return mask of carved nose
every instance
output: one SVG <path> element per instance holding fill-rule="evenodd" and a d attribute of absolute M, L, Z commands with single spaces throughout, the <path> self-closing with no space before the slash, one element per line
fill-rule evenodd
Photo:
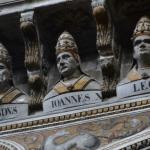
<path fill-rule="evenodd" d="M 60 65 L 64 65 L 64 61 L 62 60 L 60 60 Z"/>
<path fill-rule="evenodd" d="M 140 48 L 145 48 L 145 44 L 143 42 L 140 46 Z"/>

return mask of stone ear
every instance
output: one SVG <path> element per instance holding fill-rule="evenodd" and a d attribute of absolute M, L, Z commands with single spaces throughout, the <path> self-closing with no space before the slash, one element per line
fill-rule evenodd
<path fill-rule="evenodd" d="M 133 53 L 132 51 L 133 59 L 137 60 L 136 59 L 136 54 L 134 50 L 134 47 L 133 49 Z"/>
<path fill-rule="evenodd" d="M 133 53 L 133 58 L 136 59 L 134 50 Z"/>

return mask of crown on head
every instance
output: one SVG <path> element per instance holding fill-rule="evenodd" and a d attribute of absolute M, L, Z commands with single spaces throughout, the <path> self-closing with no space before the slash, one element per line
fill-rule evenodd
<path fill-rule="evenodd" d="M 77 46 L 75 41 L 73 37 L 69 32 L 65 31 L 59 36 L 58 41 L 56 45 L 56 55 L 58 55 L 58 54 L 63 52 L 67 52 L 71 53 L 74 57 L 75 59 L 79 61 L 78 47 Z"/>
<path fill-rule="evenodd" d="M 137 36 L 144 35 L 150 35 L 150 18 L 148 16 L 144 16 L 142 17 L 141 17 L 139 21 L 137 23 L 135 29 L 133 33 L 133 38 L 134 40 Z"/>

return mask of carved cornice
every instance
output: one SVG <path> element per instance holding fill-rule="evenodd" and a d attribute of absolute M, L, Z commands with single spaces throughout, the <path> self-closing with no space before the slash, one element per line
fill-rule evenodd
<path fill-rule="evenodd" d="M 148 111 L 150 111 L 150 98 L 140 98 L 142 99 L 134 100 L 130 100 L 123 102 L 119 102 L 112 104 L 101 106 L 89 109 L 88 110 L 86 109 L 78 111 L 73 111 L 71 112 L 54 115 L 43 115 L 43 117 L 36 117 L 28 119 L 24 119 L 23 121 L 17 121 L 5 123 L 1 123 L 0 128 L 0 135 L 2 135 L 19 132 L 45 128 L 53 127 L 57 127 L 59 125 L 64 125 L 62 126 L 68 125 L 71 123 L 80 123 L 80 121 L 89 121 L 89 119 L 94 119 L 98 118 L 102 120 L 109 118 L 112 118 L 118 116 L 124 115 L 130 113 L 136 112 L 137 113 Z"/>

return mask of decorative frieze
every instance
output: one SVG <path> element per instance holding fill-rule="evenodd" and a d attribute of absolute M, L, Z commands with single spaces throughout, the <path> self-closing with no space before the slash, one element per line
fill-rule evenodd
<path fill-rule="evenodd" d="M 91 108 L 81 110 L 83 111 L 78 110 L 66 113 L 62 113 L 55 115 L 39 117 L 30 119 L 27 119 L 23 121 L 17 121 L 9 123 L 9 122 L 5 124 L 5 123 L 0 125 L 0 130 L 2 135 L 8 133 L 12 133 L 26 131 L 37 129 L 40 129 L 50 127 L 56 127 L 59 125 L 65 125 L 69 123 L 74 123 L 80 121 L 97 118 L 109 118 L 117 115 L 120 116 L 128 113 L 137 112 L 142 112 L 148 111 L 150 106 L 150 102 L 149 98 L 145 97 L 147 98 L 135 99 L 131 99 L 121 102 L 114 103 L 107 105 Z M 15 128 L 12 128 L 12 126 L 15 126 Z"/>
<path fill-rule="evenodd" d="M 70 146 L 69 142 L 70 143 L 77 143 L 80 145 L 73 145 L 76 147 L 81 147 L 83 141 L 85 141 L 85 145 L 90 137 L 91 143 L 94 150 L 94 146 L 92 143 L 96 140 L 98 144 L 96 149 L 100 148 L 104 148 L 104 146 L 110 146 L 109 149 L 114 147 L 115 150 L 117 149 L 117 142 L 119 147 L 119 142 L 121 147 L 127 147 L 136 142 L 133 140 L 139 141 L 144 140 L 148 137 L 144 136 L 137 136 L 135 135 L 148 128 L 149 124 L 150 116 L 149 118 L 150 110 L 148 109 L 138 110 L 130 112 L 125 112 L 123 113 L 105 116 L 105 113 L 110 110 L 106 107 L 101 117 L 98 118 L 96 109 L 82 114 L 84 117 L 81 117 L 81 113 L 77 112 L 71 115 L 66 113 L 64 118 L 62 114 L 61 117 L 55 115 L 55 118 L 50 117 L 45 119 L 39 118 L 39 120 L 31 119 L 26 122 L 22 123 L 22 128 L 16 130 L 15 127 L 19 125 L 19 121 L 15 122 L 18 123 L 15 125 L 7 123 L 7 128 L 6 126 L 7 131 L 1 131 L 1 135 L 0 138 L 2 139 L 14 141 L 24 146 L 28 149 L 37 149 L 45 148 L 49 145 L 54 148 L 58 147 L 61 148 L 66 145 Z M 79 143 L 74 139 L 80 138 L 81 143 Z M 126 137 L 129 137 L 130 141 L 126 142 Z M 58 141 L 56 145 L 54 141 Z M 121 143 L 122 139 L 124 142 Z M 86 120 L 83 119 L 86 117 Z M 31 125 L 34 123 L 34 126 Z M 51 124 L 49 123 L 51 120 Z M 109 145 L 113 145 L 112 147 Z"/>

